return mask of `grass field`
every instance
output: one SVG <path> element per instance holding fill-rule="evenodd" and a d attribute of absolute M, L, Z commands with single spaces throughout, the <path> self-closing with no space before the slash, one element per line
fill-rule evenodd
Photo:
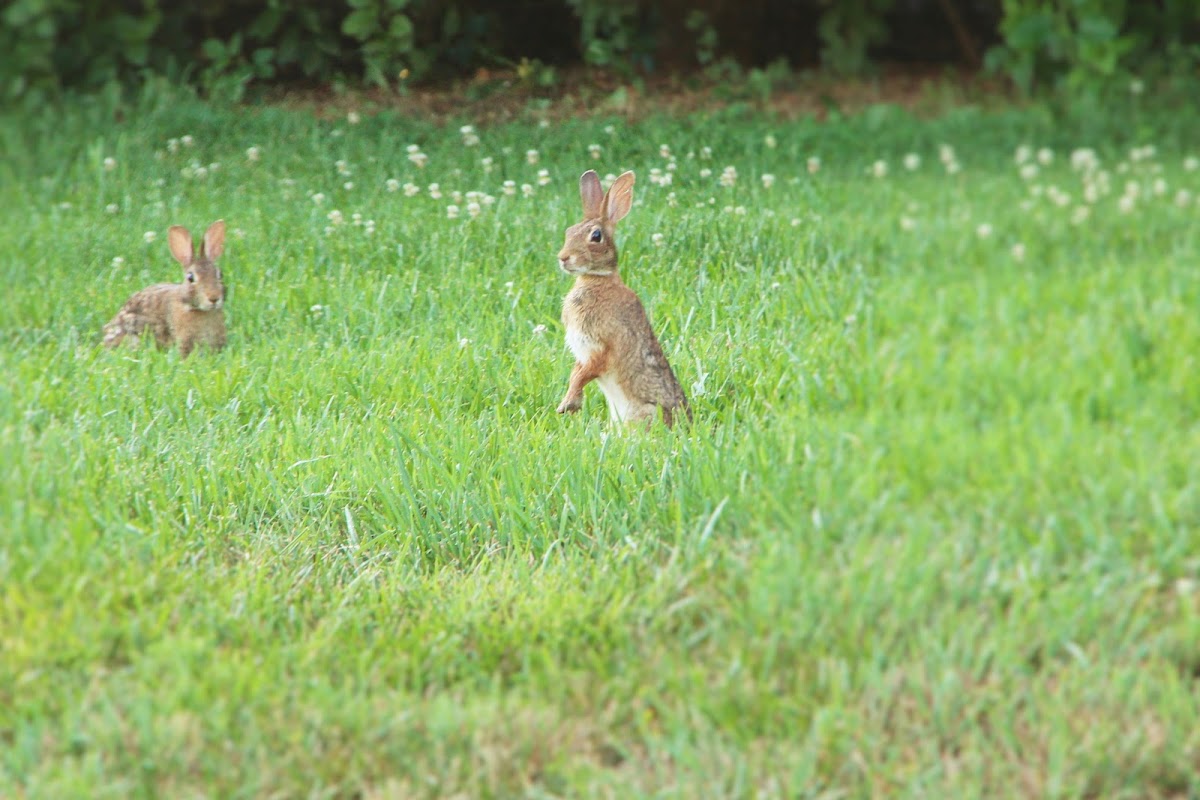
<path fill-rule="evenodd" d="M 1200 795 L 1200 377 L 1200 175 L 1194 118 L 1115 109 L 1103 120 L 1056 120 L 1042 111 L 962 109 L 924 122 L 887 106 L 826 124 L 772 119 L 740 109 L 631 123 L 602 115 L 543 126 L 531 121 L 475 130 L 383 113 L 352 121 L 279 108 L 231 109 L 150 93 L 116 120 L 103 101 L 0 119 L 1 264 L 8 294 L 0 310 L 0 797 L 1179 797 Z M 579 219 L 578 174 L 591 166 L 604 175 L 637 170 L 636 206 L 618 231 L 623 277 L 641 296 L 696 413 L 691 429 L 614 430 L 594 385 L 579 416 L 556 416 L 571 364 L 558 315 L 571 280 L 556 268 L 563 228 Z M 226 219 L 229 347 L 219 355 L 102 349 L 98 330 L 136 288 L 180 276 L 164 241 L 170 223 L 199 230 Z"/>

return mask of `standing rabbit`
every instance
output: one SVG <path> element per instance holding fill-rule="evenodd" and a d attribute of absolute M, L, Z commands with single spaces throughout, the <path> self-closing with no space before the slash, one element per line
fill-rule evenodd
<path fill-rule="evenodd" d="M 561 270 L 576 277 L 575 285 L 564 300 L 562 318 L 566 331 L 566 342 L 576 358 L 565 397 L 557 409 L 558 413 L 577 412 L 582 405 L 582 391 L 588 382 L 597 381 L 607 401 L 612 421 L 652 421 L 659 406 L 668 427 L 672 425 L 675 411 L 681 407 L 691 420 L 691 413 L 681 387 L 666 358 L 638 296 L 623 283 L 617 272 L 618 255 L 614 239 L 615 224 L 630 212 L 635 176 L 631 170 L 619 176 L 605 194 L 595 171 L 590 170 L 581 175 L 580 186 L 584 220 L 568 228 L 559 258 Z"/>
<path fill-rule="evenodd" d="M 184 282 L 179 284 L 156 284 L 135 293 L 103 330 L 105 347 L 116 347 L 128 335 L 136 346 L 145 328 L 150 330 L 159 349 L 178 341 L 181 357 L 186 358 L 198 342 L 219 351 L 227 343 L 223 308 L 225 292 L 221 272 L 214 262 L 224 253 L 225 223 L 219 219 L 208 228 L 197 253 L 190 232 L 182 226 L 171 226 L 168 232 L 168 242 L 172 254 L 184 268 Z"/>

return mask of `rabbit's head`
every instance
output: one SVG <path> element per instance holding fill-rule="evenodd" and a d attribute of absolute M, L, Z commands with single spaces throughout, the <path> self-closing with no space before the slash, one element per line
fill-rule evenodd
<path fill-rule="evenodd" d="M 602 191 L 600 180 L 595 171 L 589 170 L 580 177 L 580 188 L 583 210 L 583 221 L 566 229 L 565 242 L 558 256 L 561 269 L 571 275 L 609 275 L 616 272 L 618 254 L 614 239 L 615 224 L 627 215 L 632 205 L 635 174 L 631 171 L 625 172 L 614 181 L 607 192 Z"/>
<path fill-rule="evenodd" d="M 197 251 L 188 229 L 178 225 L 170 227 L 167 240 L 172 254 L 183 267 L 187 302 L 195 309 L 204 311 L 222 308 L 224 302 L 225 292 L 221 271 L 214 262 L 223 254 L 225 234 L 225 222 L 219 219 L 208 228 Z"/>

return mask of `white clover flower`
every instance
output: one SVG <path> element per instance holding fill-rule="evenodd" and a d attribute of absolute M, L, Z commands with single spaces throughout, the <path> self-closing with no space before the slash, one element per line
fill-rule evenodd
<path fill-rule="evenodd" d="M 591 157 L 595 160 L 601 159 L 602 150 L 600 144 L 590 144 L 587 148 Z"/>
<path fill-rule="evenodd" d="M 740 205 L 734 208 L 734 212 L 735 214 L 744 216 L 748 213 L 746 207 Z"/>
<path fill-rule="evenodd" d="M 702 168 L 699 172 L 699 177 L 703 179 L 711 177 L 712 173 L 712 170 L 708 168 Z"/>
<path fill-rule="evenodd" d="M 319 192 L 312 195 L 311 198 L 314 203 L 318 205 L 322 203 L 325 199 L 325 195 Z"/>
<path fill-rule="evenodd" d="M 143 238 L 146 243 L 151 243 L 155 241 L 156 237 L 156 232 L 152 230 L 149 230 L 143 233 Z"/>
<path fill-rule="evenodd" d="M 737 181 L 737 171 L 735 167 L 731 165 L 724 167 L 719 180 L 721 185 L 728 188 L 734 186 Z"/>
<path fill-rule="evenodd" d="M 604 128 L 605 133 L 609 135 L 615 135 L 616 131 L 615 126 L 610 124 Z"/>
<path fill-rule="evenodd" d="M 465 348 L 472 343 L 472 340 L 464 337 L 465 338 L 460 338 L 459 343 L 459 348 Z"/>
<path fill-rule="evenodd" d="M 464 196 L 462 192 L 457 190 L 455 190 L 450 193 L 450 198 L 454 203 L 459 204 L 463 201 Z M 467 198 L 472 199 L 473 192 L 467 192 Z"/>
<path fill-rule="evenodd" d="M 1141 188 L 1139 182 L 1131 180 L 1126 182 L 1124 192 L 1125 196 L 1130 196 L 1136 198 L 1140 193 Z"/>
<path fill-rule="evenodd" d="M 1129 86 L 1129 90 L 1132 95 L 1137 96 L 1142 94 L 1144 90 L 1144 84 L 1142 80 L 1136 78 L 1131 80 Z"/>
<path fill-rule="evenodd" d="M 526 151 L 525 156 L 526 162 L 531 165 L 536 165 L 540 158 L 539 152 L 533 148 Z"/>
<path fill-rule="evenodd" d="M 408 158 L 417 168 L 422 169 L 425 167 L 428 162 L 428 156 L 422 152 L 417 152 L 408 156 Z"/>
<path fill-rule="evenodd" d="M 659 154 L 661 158 L 666 159 L 671 158 L 671 152 L 670 147 L 666 144 L 660 144 Z"/>
<path fill-rule="evenodd" d="M 1197 170 L 1200 166 L 1200 158 L 1193 156 L 1189 156 L 1184 159 L 1183 164 L 1184 170 L 1189 172 Z"/>
<path fill-rule="evenodd" d="M 115 203 L 109 203 L 105 208 L 106 213 L 111 214 L 116 214 L 119 210 L 119 206 Z"/>
<path fill-rule="evenodd" d="M 912 218 L 908 216 L 902 216 L 899 221 L 901 229 L 905 231 L 911 231 L 915 229 L 916 225 L 916 221 Z"/>
<path fill-rule="evenodd" d="M 944 167 L 947 174 L 952 175 L 957 174 L 961 169 L 960 163 L 956 160 L 952 160 L 945 163 Z"/>
<path fill-rule="evenodd" d="M 321 304 L 313 304 L 310 308 L 310 313 L 316 316 L 321 316 L 325 310 L 325 306 Z"/>
<path fill-rule="evenodd" d="M 413 197 L 420 193 L 420 187 L 415 184 L 407 181 L 402 187 L 406 197 Z"/>
<path fill-rule="evenodd" d="M 547 169 L 541 169 L 538 171 L 537 182 L 539 186 L 544 186 L 549 184 L 551 180 Z"/>
<path fill-rule="evenodd" d="M 478 217 L 481 212 L 481 207 L 479 203 L 472 201 L 467 204 L 467 213 L 472 218 Z"/>
<path fill-rule="evenodd" d="M 991 236 L 993 229 L 991 225 L 985 222 L 979 225 L 976 230 L 977 235 L 981 238 L 987 238 Z"/>
<path fill-rule="evenodd" d="M 481 159 L 481 164 L 483 168 L 484 173 L 488 174 L 492 172 L 494 168 L 494 161 L 492 157 L 488 156 Z"/>
<path fill-rule="evenodd" d="M 700 158 L 703 160 L 712 159 L 712 148 L 707 146 L 701 148 L 700 153 Z"/>
<path fill-rule="evenodd" d="M 524 197 L 532 197 L 534 193 L 534 187 L 527 183 L 521 184 L 521 190 Z"/>
<path fill-rule="evenodd" d="M 1072 170 L 1088 173 L 1096 169 L 1099 165 L 1099 161 L 1094 151 L 1090 148 L 1078 148 L 1071 152 L 1070 158 Z"/>
<path fill-rule="evenodd" d="M 472 125 L 465 125 L 460 128 L 461 139 L 464 146 L 471 147 L 476 146 L 481 142 Z"/>
<path fill-rule="evenodd" d="M 1034 179 L 1039 173 L 1039 169 L 1037 165 L 1033 163 L 1026 163 L 1020 169 L 1020 177 L 1024 180 L 1029 181 Z"/>
<path fill-rule="evenodd" d="M 678 203 L 678 200 L 675 192 L 670 192 L 667 197 L 667 202 L 669 207 L 677 207 Z"/>
<path fill-rule="evenodd" d="M 1026 249 L 1024 245 L 1018 242 L 1013 245 L 1011 249 L 1011 254 L 1015 261 L 1023 261 L 1026 254 Z"/>
<path fill-rule="evenodd" d="M 170 153 L 174 153 L 178 152 L 180 145 L 179 139 L 175 138 L 168 139 L 167 148 Z"/>
<path fill-rule="evenodd" d="M 547 326 L 543 324 L 538 324 L 533 327 L 532 332 L 535 335 L 539 335 L 544 334 L 547 330 Z"/>
<path fill-rule="evenodd" d="M 663 246 L 665 239 L 664 235 L 656 232 L 651 237 L 652 243 L 657 247 Z"/>
<path fill-rule="evenodd" d="M 436 200 L 441 199 L 442 195 L 439 184 L 435 182 L 428 185 L 428 192 L 431 198 Z"/>
<path fill-rule="evenodd" d="M 677 163 L 673 160 L 667 163 L 666 168 L 668 172 L 673 172 L 677 170 Z"/>
<path fill-rule="evenodd" d="M 353 190 L 355 184 L 351 181 L 348 181 L 343 184 L 343 188 L 347 191 Z"/>
<path fill-rule="evenodd" d="M 357 125 L 361 120 L 360 114 L 356 111 L 348 111 L 347 118 L 348 124 L 353 125 Z"/>
<path fill-rule="evenodd" d="M 774 175 L 770 173 L 765 173 L 761 175 L 761 179 L 764 189 L 770 189 L 774 184 L 776 179 Z"/>
<path fill-rule="evenodd" d="M 1168 190 L 1168 184 L 1163 178 L 1159 178 L 1154 181 L 1152 188 L 1153 192 L 1156 196 L 1162 196 L 1166 194 Z"/>
<path fill-rule="evenodd" d="M 116 159 L 110 156 L 103 159 L 103 167 L 105 171 L 112 171 L 116 168 L 117 164 Z"/>
<path fill-rule="evenodd" d="M 339 175 L 344 176 L 349 176 L 351 172 L 347 161 L 338 159 L 335 163 L 335 167 Z"/>
<path fill-rule="evenodd" d="M 956 154 L 954 148 L 950 145 L 944 143 L 939 145 L 939 160 L 945 165 L 956 160 Z"/>
<path fill-rule="evenodd" d="M 1054 159 L 1054 154 L 1051 149 L 1043 147 L 1037 151 L 1037 161 L 1044 166 L 1050 165 Z"/>
<path fill-rule="evenodd" d="M 503 194 L 510 196 L 515 195 L 517 190 L 515 181 L 511 180 L 505 180 L 502 187 Z"/>
<path fill-rule="evenodd" d="M 193 175 L 198 179 L 203 179 L 207 177 L 208 171 L 207 167 L 201 166 L 195 166 L 192 171 Z"/>
<path fill-rule="evenodd" d="M 1192 198 L 1191 192 L 1186 189 L 1181 189 L 1177 191 L 1174 200 L 1176 205 L 1181 208 L 1185 208 L 1190 205 Z"/>
<path fill-rule="evenodd" d="M 1090 214 L 1090 207 L 1086 205 L 1080 205 L 1075 208 L 1071 218 L 1072 224 L 1079 225 L 1086 221 Z"/>
<path fill-rule="evenodd" d="M 764 143 L 767 148 L 772 149 L 776 148 L 777 144 L 777 138 L 772 134 L 767 134 L 764 138 Z"/>
<path fill-rule="evenodd" d="M 460 210 L 458 206 L 452 204 L 447 206 L 446 210 L 447 218 L 452 219 L 457 219 L 459 215 Z"/>
<path fill-rule="evenodd" d="M 344 215 L 337 209 L 332 209 L 327 215 L 327 217 L 334 226 L 342 224 L 344 221 Z"/>
<path fill-rule="evenodd" d="M 112 259 L 111 263 L 112 267 L 117 268 L 121 267 L 124 263 L 124 258 L 120 256 L 117 256 Z"/>
<path fill-rule="evenodd" d="M 1097 202 L 1100 196 L 1099 187 L 1095 184 L 1090 183 L 1084 186 L 1083 196 L 1085 203 L 1093 204 Z"/>
<path fill-rule="evenodd" d="M 213 162 L 208 165 L 208 171 L 213 172 L 219 171 L 221 164 L 218 162 Z"/>
<path fill-rule="evenodd" d="M 723 207 L 722 212 L 728 214 L 732 214 L 735 208 L 731 205 L 727 205 Z"/>
<path fill-rule="evenodd" d="M 400 189 L 401 185 L 397 179 L 391 178 L 386 181 L 386 190 L 390 193 L 395 193 Z"/>
<path fill-rule="evenodd" d="M 1130 213 L 1134 209 L 1136 201 L 1136 196 L 1127 194 L 1121 197 L 1118 202 L 1118 208 L 1121 213 L 1126 214 Z"/>
<path fill-rule="evenodd" d="M 417 144 L 410 144 L 406 146 L 406 150 L 409 155 L 415 154 L 420 152 L 420 146 Z"/>
<path fill-rule="evenodd" d="M 921 160 L 919 155 L 915 153 L 909 153 L 904 157 L 903 162 L 905 168 L 910 171 L 916 171 L 920 166 Z"/>
<path fill-rule="evenodd" d="M 815 174 L 821 169 L 821 159 L 817 156 L 811 156 L 807 158 L 806 165 L 809 174 Z"/>
<path fill-rule="evenodd" d="M 185 135 L 180 138 L 180 141 L 184 147 L 191 148 L 194 144 L 194 138 L 190 135 Z"/>
<path fill-rule="evenodd" d="M 1014 163 L 1019 166 L 1024 164 L 1032 158 L 1033 152 L 1031 147 L 1023 144 L 1017 148 L 1014 154 Z"/>
<path fill-rule="evenodd" d="M 484 194 L 480 200 L 484 206 L 488 206 L 492 205 L 496 202 L 496 198 L 489 194 Z"/>
<path fill-rule="evenodd" d="M 888 167 L 887 162 L 881 159 L 874 162 L 870 169 L 870 173 L 877 179 L 881 179 L 886 177 L 888 173 Z"/>
<path fill-rule="evenodd" d="M 256 162 L 260 160 L 261 152 L 259 146 L 252 146 L 247 148 L 245 152 L 247 160 L 252 162 Z"/>

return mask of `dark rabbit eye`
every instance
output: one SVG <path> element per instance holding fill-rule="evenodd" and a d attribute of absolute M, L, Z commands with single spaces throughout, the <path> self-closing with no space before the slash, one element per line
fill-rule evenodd
<path fill-rule="evenodd" d="M 186 276 L 186 278 L 189 283 L 193 283 L 195 282 L 195 278 L 194 273 L 188 272 Z"/>
<path fill-rule="evenodd" d="M 592 232 L 590 239 L 593 242 L 600 242 L 602 239 L 602 233 L 600 229 L 597 229 Z"/>

